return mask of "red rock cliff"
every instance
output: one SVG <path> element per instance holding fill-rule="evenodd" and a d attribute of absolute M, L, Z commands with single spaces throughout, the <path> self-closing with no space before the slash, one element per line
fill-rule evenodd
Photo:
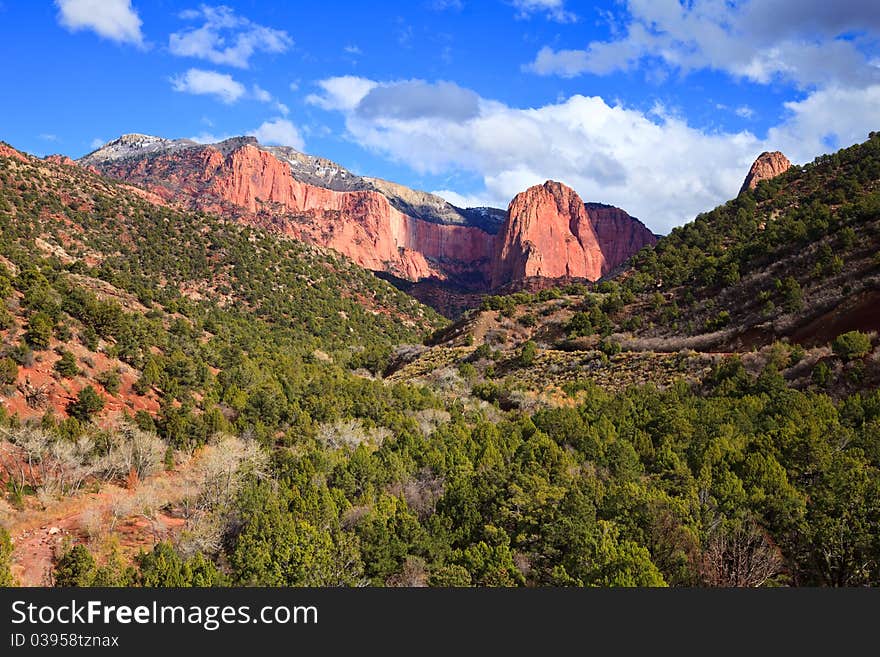
<path fill-rule="evenodd" d="M 498 237 L 492 272 L 492 286 L 497 287 L 513 281 L 531 277 L 559 278 L 574 277 L 596 280 L 646 245 L 656 243 L 656 238 L 647 228 L 620 209 L 609 206 L 592 205 L 586 206 L 575 191 L 560 183 L 549 181 L 519 194 L 510 204 L 508 220 Z"/>
<path fill-rule="evenodd" d="M 295 178 L 288 163 L 258 147 L 252 139 L 234 139 L 215 145 L 176 144 L 159 138 L 137 135 L 117 141 L 118 148 L 158 148 L 98 161 L 101 172 L 145 188 L 166 201 L 205 211 L 229 215 L 307 242 L 334 249 L 363 267 L 413 281 L 432 278 L 452 282 L 471 290 L 484 291 L 528 277 L 578 277 L 596 280 L 647 244 L 653 244 L 656 238 L 640 223 L 615 207 L 595 205 L 586 206 L 574 191 L 558 183 L 549 182 L 518 195 L 510 205 L 508 219 L 496 236 L 476 226 L 438 223 L 415 218 L 397 209 L 382 192 L 372 189 L 353 191 L 336 191 L 307 183 Z"/>
<path fill-rule="evenodd" d="M 773 178 L 788 170 L 792 165 L 786 156 L 782 153 L 778 151 L 761 153 L 755 161 L 749 171 L 740 190 L 740 194 L 749 189 L 754 189 L 759 182 Z"/>
<path fill-rule="evenodd" d="M 411 218 L 393 207 L 385 196 L 375 191 L 339 192 L 303 183 L 293 178 L 289 166 L 268 152 L 246 143 L 225 155 L 213 146 L 190 148 L 139 158 L 118 160 L 101 166 L 109 175 L 143 185 L 168 200 L 177 200 L 202 210 L 223 213 L 235 208 L 243 218 L 299 239 L 334 249 L 367 269 L 387 272 L 412 281 L 432 277 L 446 280 L 460 277 L 488 279 L 494 236 L 476 227 L 438 224 Z"/>
<path fill-rule="evenodd" d="M 588 203 L 586 207 L 598 240 L 599 245 L 605 259 L 605 267 L 603 275 L 620 265 L 644 247 L 656 244 L 657 238 L 647 227 L 624 211 L 617 207 Z"/>

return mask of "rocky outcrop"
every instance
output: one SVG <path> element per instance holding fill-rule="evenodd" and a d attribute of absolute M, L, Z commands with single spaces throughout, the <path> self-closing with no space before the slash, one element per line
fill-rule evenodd
<path fill-rule="evenodd" d="M 642 247 L 656 242 L 656 237 L 643 225 L 618 208 L 596 204 L 585 205 L 575 191 L 558 182 L 549 181 L 541 185 L 533 187 L 514 198 L 508 209 L 508 221 L 499 234 L 492 271 L 492 287 L 499 287 L 513 281 L 534 277 L 549 278 L 582 278 L 596 280 L 623 262 Z"/>
<path fill-rule="evenodd" d="M 156 152 L 140 157 L 124 157 L 96 162 L 104 173 L 145 187 L 168 201 L 176 200 L 199 210 L 221 213 L 233 212 L 242 218 L 292 237 L 334 249 L 365 268 L 386 272 L 407 280 L 434 278 L 486 285 L 495 236 L 477 227 L 458 225 L 447 225 L 413 218 L 393 207 L 387 197 L 375 190 L 338 191 L 301 182 L 293 177 L 290 166 L 269 152 L 257 147 L 255 140 L 243 139 L 234 144 L 196 146 Z"/>
<path fill-rule="evenodd" d="M 76 162 L 68 156 L 57 154 L 53 154 L 45 157 L 44 159 L 45 161 L 59 165 L 70 166 L 75 166 Z"/>
<path fill-rule="evenodd" d="M 363 267 L 412 282 L 430 279 L 451 283 L 464 290 L 484 291 L 530 277 L 597 279 L 656 238 L 643 225 L 618 208 L 596 204 L 585 205 L 574 191 L 559 183 L 549 182 L 516 196 L 507 212 L 490 208 L 459 209 L 432 195 L 376 179 L 359 177 L 333 163 L 282 147 L 263 147 L 253 137 L 239 137 L 207 145 L 135 134 L 121 137 L 78 161 L 81 166 L 96 167 L 104 174 L 144 188 L 167 203 L 180 204 L 198 210 L 232 216 L 294 238 L 336 250 Z"/>
<path fill-rule="evenodd" d="M 586 203 L 586 208 L 605 260 L 605 268 L 602 273 L 606 274 L 620 265 L 644 247 L 656 244 L 658 237 L 651 232 L 644 224 L 621 209 L 613 206 L 595 203 Z"/>
<path fill-rule="evenodd" d="M 771 179 L 785 172 L 792 166 L 791 163 L 785 155 L 777 150 L 773 152 L 764 152 L 760 154 L 751 167 L 739 192 L 741 195 L 745 190 L 755 189 L 759 182 Z"/>
<path fill-rule="evenodd" d="M 542 185 L 533 187 L 513 198 L 508 210 L 508 220 L 500 235 L 492 271 L 492 287 L 498 287 L 510 281 L 534 276 L 548 278 L 577 277 L 595 280 L 601 277 L 605 260 L 583 202 L 574 191 L 560 183 L 549 181 Z"/>
<path fill-rule="evenodd" d="M 3 142 L 0 142 L 0 157 L 6 157 L 15 159 L 26 162 L 28 158 L 22 153 Z"/>

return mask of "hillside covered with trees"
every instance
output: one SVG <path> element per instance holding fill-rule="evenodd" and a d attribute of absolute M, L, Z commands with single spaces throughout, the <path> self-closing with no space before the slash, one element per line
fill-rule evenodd
<path fill-rule="evenodd" d="M 338 258 L 205 215 L 178 212 L 86 171 L 9 156 L 0 159 L 0 214 L 6 312 L 2 376 L 7 377 L 3 434 L 6 498 L 0 519 L 10 526 L 23 514 L 103 485 L 153 491 L 72 528 L 53 561 L 53 582 L 64 585 L 738 586 L 859 586 L 880 584 L 880 398 L 873 315 L 849 311 L 875 293 L 878 270 L 880 135 L 867 142 L 786 173 L 672 233 L 613 280 L 484 299 L 483 308 L 450 325 L 400 292 Z M 134 547 L 118 539 L 137 518 L 149 518 L 157 538 Z M 0 534 L 0 583 L 15 572 L 15 548 Z M 23 377 L 42 368 L 53 373 L 42 398 Z M 174 494 L 160 494 L 162 477 L 185 482 Z"/>

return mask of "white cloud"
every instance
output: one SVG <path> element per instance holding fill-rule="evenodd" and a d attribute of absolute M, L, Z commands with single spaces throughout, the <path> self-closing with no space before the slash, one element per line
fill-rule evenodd
<path fill-rule="evenodd" d="M 538 13 L 545 15 L 548 19 L 562 23 L 577 22 L 577 15 L 565 9 L 565 0 L 512 0 L 512 4 L 518 11 L 518 17 L 522 18 L 526 18 Z"/>
<path fill-rule="evenodd" d="M 252 87 L 251 97 L 260 102 L 274 104 L 275 109 L 280 113 L 285 116 L 290 113 L 288 106 L 278 100 L 269 92 L 255 83 Z"/>
<path fill-rule="evenodd" d="M 252 88 L 253 97 L 260 102 L 264 102 L 268 103 L 273 101 L 273 96 L 266 90 L 262 88 L 258 85 L 254 84 Z"/>
<path fill-rule="evenodd" d="M 289 120 L 281 118 L 277 118 L 270 121 L 266 121 L 250 133 L 257 138 L 260 143 L 270 145 L 278 145 L 289 146 L 301 151 L 304 149 L 304 141 L 298 130 Z"/>
<path fill-rule="evenodd" d="M 320 107 L 327 110 L 353 110 L 369 92 L 379 84 L 377 82 L 354 76 L 342 76 L 326 79 L 318 82 L 318 86 L 322 89 L 323 94 L 311 94 L 306 98 L 306 102 Z"/>
<path fill-rule="evenodd" d="M 457 10 L 461 10 L 464 6 L 462 0 L 434 0 L 427 6 L 434 11 Z"/>
<path fill-rule="evenodd" d="M 169 38 L 169 49 L 174 55 L 200 58 L 219 65 L 227 65 L 240 68 L 247 68 L 251 57 L 257 52 L 274 53 L 284 53 L 293 45 L 293 41 L 286 31 L 263 26 L 235 14 L 234 10 L 225 6 L 214 7 L 203 5 L 197 10 L 188 10 L 180 13 L 179 17 L 185 20 L 201 19 L 204 23 L 199 27 L 195 27 L 171 34 Z"/>
<path fill-rule="evenodd" d="M 58 142 L 59 138 L 57 135 L 49 133 L 42 133 L 38 135 L 41 140 L 51 142 Z"/>
<path fill-rule="evenodd" d="M 701 69 L 724 71 L 735 77 L 765 84 L 781 77 L 803 87 L 841 83 L 851 86 L 865 86 L 880 81 L 880 70 L 870 65 L 864 51 L 880 34 L 880 17 L 875 0 L 839 0 L 832 4 L 824 0 L 746 0 L 735 5 L 721 0 L 696 0 L 686 3 L 670 0 L 626 0 L 625 28 L 608 41 L 593 41 L 582 49 L 564 49 L 542 48 L 526 69 L 539 74 L 571 77 L 585 73 L 603 74 L 634 68 L 647 61 L 654 67 L 660 61 L 665 67 L 686 72 Z"/>
<path fill-rule="evenodd" d="M 474 92 L 450 82 L 442 81 L 433 84 L 420 80 L 410 80 L 389 84 L 384 84 L 373 87 L 357 104 L 357 112 L 362 116 L 368 118 L 391 118 L 404 119 L 427 118 L 442 118 L 454 120 L 468 120 L 479 113 L 479 96 Z"/>
<path fill-rule="evenodd" d="M 344 47 L 344 52 L 351 55 L 358 56 L 363 54 L 362 50 L 356 45 L 350 44 Z"/>
<path fill-rule="evenodd" d="M 770 129 L 766 141 L 788 155 L 793 161 L 802 162 L 809 161 L 817 155 L 865 140 L 869 131 L 877 129 L 880 116 L 880 83 L 863 89 L 832 87 L 817 91 L 801 101 L 784 103 L 789 116 L 783 123 Z"/>
<path fill-rule="evenodd" d="M 92 139 L 90 143 L 90 147 L 94 150 L 102 147 L 106 142 L 104 139 L 96 137 L 97 138 Z"/>
<path fill-rule="evenodd" d="M 742 118 L 749 119 L 753 118 L 755 114 L 754 110 L 750 107 L 746 105 L 738 106 L 734 111 L 734 113 Z"/>
<path fill-rule="evenodd" d="M 460 208 L 489 207 L 492 203 L 479 196 L 473 195 L 463 195 L 452 190 L 443 189 L 433 191 L 430 193 L 444 199 L 453 205 Z"/>
<path fill-rule="evenodd" d="M 609 70 L 602 70 L 589 60 L 588 53 L 582 50 L 562 50 L 556 51 L 546 46 L 539 50 L 534 61 L 524 66 L 523 70 L 532 72 L 542 75 L 556 75 L 566 78 L 576 77 L 587 71 L 598 73 L 611 71 Z"/>
<path fill-rule="evenodd" d="M 289 120 L 279 117 L 262 123 L 259 127 L 245 132 L 245 134 L 256 137 L 261 144 L 268 145 L 279 145 L 290 146 L 302 151 L 305 145 L 300 132 Z M 192 141 L 203 144 L 216 144 L 232 137 L 229 133 L 218 134 L 204 131 L 196 135 L 189 137 Z"/>
<path fill-rule="evenodd" d="M 245 87 L 227 74 L 222 74 L 217 72 L 191 68 L 185 74 L 171 78 L 172 86 L 175 91 L 199 95 L 209 95 L 214 96 L 225 103 L 230 104 L 240 99 L 246 92 Z"/>
<path fill-rule="evenodd" d="M 60 24 L 70 31 L 91 30 L 103 37 L 121 43 L 130 43 L 141 47 L 145 44 L 141 30 L 142 22 L 137 12 L 132 6 L 130 0 L 56 0 L 55 4 L 59 9 L 58 19 Z"/>
<path fill-rule="evenodd" d="M 400 87 L 400 83 L 381 83 L 361 78 L 347 78 L 342 84 L 337 77 L 318 84 L 326 93 L 313 99 L 313 103 L 343 113 L 349 138 L 364 147 L 406 165 L 422 175 L 467 171 L 481 176 L 485 188 L 467 199 L 444 190 L 439 193 L 457 204 L 474 202 L 505 207 L 514 195 L 529 186 L 554 178 L 575 188 L 585 200 L 612 203 L 643 219 L 654 230 L 662 233 L 735 196 L 751 163 L 762 150 L 782 150 L 794 161 L 803 163 L 828 150 L 829 138 L 843 145 L 863 140 L 876 127 L 880 97 L 880 85 L 865 89 L 832 89 L 816 92 L 802 101 L 786 104 L 788 116 L 762 140 L 750 132 L 709 132 L 692 127 L 685 120 L 657 106 L 647 113 L 606 102 L 603 98 L 577 95 L 537 108 L 520 109 L 479 97 L 477 113 L 467 118 L 406 114 L 374 108 L 366 115 L 360 107 L 374 89 Z"/>
<path fill-rule="evenodd" d="M 212 144 L 220 142 L 231 137 L 228 135 L 217 135 L 207 132 L 202 132 L 198 134 L 190 137 L 189 139 L 201 144 Z"/>

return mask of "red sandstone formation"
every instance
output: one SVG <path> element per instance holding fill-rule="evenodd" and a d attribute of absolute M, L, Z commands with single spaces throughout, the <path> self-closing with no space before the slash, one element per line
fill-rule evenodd
<path fill-rule="evenodd" d="M 784 154 L 778 151 L 761 153 L 755 161 L 749 171 L 740 190 L 740 194 L 749 189 L 755 189 L 759 182 L 771 179 L 785 172 L 792 166 L 791 163 Z"/>
<path fill-rule="evenodd" d="M 340 192 L 303 183 L 293 178 L 289 165 L 248 142 L 225 155 L 213 146 L 194 147 L 142 158 L 117 160 L 101 166 L 105 173 L 145 187 L 169 201 L 176 200 L 205 211 L 226 212 L 233 208 L 243 211 L 246 218 L 287 235 L 336 250 L 365 268 L 387 272 L 404 279 L 415 280 L 432 277 L 446 279 L 476 271 L 482 274 L 488 273 L 494 236 L 476 227 L 438 224 L 409 217 L 393 207 L 385 196 L 375 191 Z"/>
<path fill-rule="evenodd" d="M 586 206 L 575 191 L 557 182 L 549 181 L 541 185 L 533 187 L 518 195 L 510 204 L 508 221 L 499 235 L 492 272 L 492 287 L 498 287 L 512 281 L 533 277 L 554 278 L 582 278 L 597 280 L 644 246 L 656 243 L 656 237 L 645 227 L 618 208 L 593 204 Z"/>
<path fill-rule="evenodd" d="M 0 142 L 0 156 L 5 157 L 16 159 L 20 161 L 27 161 L 26 156 L 17 150 L 13 148 L 2 142 Z"/>
<path fill-rule="evenodd" d="M 69 157 L 64 155 L 56 154 L 45 156 L 44 160 L 55 164 L 69 166 L 76 166 L 76 162 Z"/>
<path fill-rule="evenodd" d="M 510 281 L 534 276 L 548 278 L 577 277 L 595 280 L 601 277 L 605 261 L 594 230 L 581 199 L 573 190 L 559 183 L 548 181 L 543 185 L 532 187 L 514 198 L 508 209 L 509 218 L 498 244 L 492 274 L 492 285 L 496 287 Z"/>
<path fill-rule="evenodd" d="M 595 203 L 587 203 L 586 208 L 598 240 L 599 246 L 605 259 L 605 268 L 602 272 L 603 275 L 616 268 L 644 247 L 656 244 L 657 238 L 646 226 L 619 208 Z"/>
<path fill-rule="evenodd" d="M 647 244 L 653 244 L 657 239 L 640 223 L 621 210 L 596 204 L 585 206 L 576 193 L 561 184 L 549 182 L 517 196 L 510 205 L 509 216 L 497 236 L 475 225 L 418 219 L 397 208 L 380 188 L 367 186 L 340 191 L 304 182 L 295 176 L 290 163 L 259 146 L 253 138 L 237 138 L 209 146 L 183 141 L 174 142 L 144 135 L 127 135 L 85 158 L 80 164 L 96 165 L 104 174 L 141 186 L 167 201 L 210 212 L 235 215 L 243 220 L 307 242 L 334 249 L 363 267 L 411 281 L 434 279 L 452 282 L 471 290 L 486 290 L 528 277 L 598 279 Z"/>

